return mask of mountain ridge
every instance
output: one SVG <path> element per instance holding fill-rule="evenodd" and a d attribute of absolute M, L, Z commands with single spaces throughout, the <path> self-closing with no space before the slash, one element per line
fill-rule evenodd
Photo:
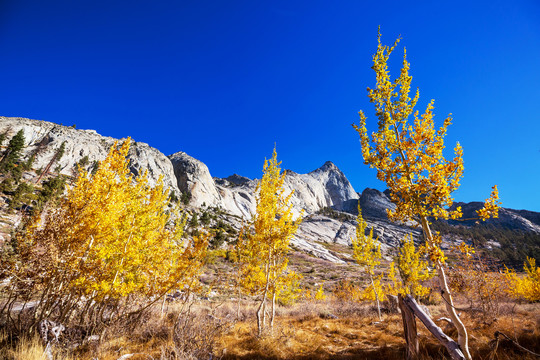
<path fill-rule="evenodd" d="M 395 247 L 408 232 L 418 240 L 422 237 L 417 229 L 389 222 L 386 216 L 386 209 L 395 207 L 386 193 L 375 189 L 366 188 L 358 194 L 343 172 L 331 161 L 326 161 L 322 166 L 306 174 L 286 170 L 284 187 L 286 192 L 294 191 L 291 201 L 295 215 L 303 211 L 306 217 L 292 243 L 296 248 L 330 261 L 338 262 L 343 261 L 321 245 L 331 243 L 349 246 L 355 230 L 354 216 L 338 214 L 356 214 L 359 202 L 364 216 L 383 245 L 388 248 Z M 130 161 L 130 170 L 137 175 L 142 169 L 147 169 L 151 184 L 156 183 L 162 175 L 165 186 L 178 195 L 190 194 L 189 205 L 196 210 L 211 206 L 223 209 L 231 215 L 228 219 L 237 228 L 241 226 L 237 218 L 250 218 L 255 211 L 255 191 L 258 180 L 234 174 L 222 179 L 212 177 L 206 164 L 182 151 L 166 156 L 158 150 L 145 143 L 133 141 L 128 157 Z M 114 142 L 124 140 L 100 135 L 94 130 L 83 130 L 38 120 L 19 118 L 0 117 L 0 132 L 7 132 L 8 139 L 20 129 L 24 130 L 26 140 L 23 155 L 36 154 L 34 165 L 37 169 L 45 167 L 61 144 L 65 142 L 65 153 L 56 166 L 62 174 L 73 175 L 77 166 L 84 158 L 88 168 L 96 161 L 103 160 Z M 540 233 L 540 214 L 533 211 L 501 208 L 501 219 L 491 223 L 513 229 Z M 466 215 L 475 210 L 481 202 L 461 203 Z M 332 212 L 325 213 L 326 209 L 331 209 L 339 215 L 336 219 L 332 218 Z"/>

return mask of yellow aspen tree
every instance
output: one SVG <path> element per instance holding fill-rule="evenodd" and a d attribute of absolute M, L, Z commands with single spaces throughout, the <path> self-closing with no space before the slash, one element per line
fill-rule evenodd
<path fill-rule="evenodd" d="M 528 301 L 535 302 L 540 301 L 540 268 L 536 266 L 536 262 L 534 258 L 527 257 L 527 260 L 524 265 L 525 276 L 520 276 L 516 274 L 514 270 L 510 270 L 507 268 L 504 274 L 508 284 L 507 288 L 509 293 L 514 297 L 518 299 L 524 299 Z"/>
<path fill-rule="evenodd" d="M 316 294 L 315 292 L 314 299 L 317 301 L 322 301 L 326 300 L 327 297 L 324 291 L 324 287 L 323 289 L 324 283 L 321 283 L 317 289 Z"/>
<path fill-rule="evenodd" d="M 74 223 L 71 229 L 78 237 L 88 241 L 84 265 L 88 264 L 88 271 L 82 267 L 81 275 L 75 283 L 87 289 L 97 290 L 102 293 L 114 297 L 124 296 L 135 293 L 154 295 L 179 284 L 183 280 L 191 278 L 200 264 L 193 260 L 199 260 L 206 241 L 196 237 L 192 243 L 182 238 L 183 226 L 177 226 L 171 229 L 167 226 L 171 218 L 167 213 L 169 191 L 165 190 L 161 178 L 155 188 L 149 185 L 146 171 L 134 178 L 129 169 L 129 163 L 126 158 L 130 145 L 130 138 L 119 147 L 114 146 L 105 161 L 101 163 L 95 175 L 91 177 L 82 169 L 74 188 L 69 193 L 65 206 L 67 218 L 79 217 L 86 220 Z M 100 271 L 94 271 L 97 264 Z"/>
<path fill-rule="evenodd" d="M 281 162 L 277 162 L 277 154 L 274 148 L 272 159 L 264 161 L 263 176 L 256 189 L 256 211 L 249 226 L 245 226 L 239 237 L 238 244 L 241 265 L 240 270 L 240 285 L 247 293 L 258 298 L 259 305 L 257 311 L 258 336 L 263 336 L 267 330 L 269 317 L 269 329 L 273 331 L 276 301 L 281 297 L 289 297 L 293 293 L 299 295 L 299 291 L 294 291 L 301 276 L 288 269 L 288 261 L 289 243 L 296 232 L 301 218 L 294 219 L 290 200 L 293 193 L 285 194 L 284 185 L 285 173 L 281 171 L 280 166 Z M 271 310 L 269 316 L 267 315 L 269 305 Z"/>
<path fill-rule="evenodd" d="M 396 40 L 392 46 L 382 45 L 379 31 L 377 50 L 373 57 L 373 67 L 376 77 L 376 85 L 374 89 L 368 88 L 368 97 L 375 107 L 375 113 L 378 119 L 378 129 L 369 136 L 366 124 L 367 118 L 363 111 L 359 111 L 360 123 L 352 125 L 360 136 L 364 163 L 377 169 L 377 178 L 386 183 L 390 191 L 391 200 L 396 204 L 395 210 L 388 210 L 388 219 L 396 221 L 413 221 L 422 227 L 427 251 L 437 271 L 443 299 L 450 317 L 458 331 L 458 342 L 466 358 L 472 359 L 469 351 L 467 330 L 455 310 L 445 274 L 445 255 L 440 247 L 441 237 L 430 229 L 429 218 L 442 219 L 459 219 L 462 214 L 459 207 L 452 211 L 448 210 L 454 201 L 450 194 L 457 189 L 463 173 L 463 150 L 459 143 L 455 146 L 453 159 L 447 160 L 443 155 L 444 137 L 452 119 L 449 115 L 444 121 L 442 127 L 435 129 L 433 117 L 434 100 L 430 101 L 421 117 L 414 109 L 419 99 L 419 89 L 411 100 L 410 93 L 412 76 L 408 75 L 410 66 L 404 53 L 402 69 L 398 78 L 391 80 L 388 68 L 388 59 L 401 39 Z M 486 202 L 484 208 L 477 213 L 484 220 L 491 216 L 496 218 L 499 201 L 497 189 L 494 185 L 491 196 Z M 410 116 L 415 119 L 409 124 Z"/>
<path fill-rule="evenodd" d="M 81 321 L 92 313 L 93 321 L 100 322 L 114 303 L 115 310 L 107 316 L 126 314 L 134 309 L 138 311 L 142 310 L 174 288 L 181 288 L 190 284 L 198 274 L 206 248 L 207 235 L 190 239 L 182 238 L 183 222 L 174 224 L 169 214 L 168 192 L 164 189 L 162 180 L 154 187 L 150 186 L 146 171 L 135 177 L 130 173 L 127 159 L 130 143 L 129 138 L 121 145 L 114 144 L 105 160 L 100 163 L 97 172 L 92 176 L 80 168 L 78 179 L 58 207 L 48 215 L 43 226 L 36 223 L 29 227 L 20 242 L 21 252 L 30 262 L 21 261 L 20 269 L 26 269 L 27 275 L 40 274 L 41 301 L 35 307 L 36 319 L 46 318 L 53 313 L 59 314 L 57 321 L 68 321 L 72 312 L 79 313 Z M 59 303 L 64 303 L 64 308 L 54 310 Z M 83 299 L 86 303 L 82 307 L 78 306 Z"/>
<path fill-rule="evenodd" d="M 401 294 L 411 294 L 416 299 L 429 294 L 429 289 L 423 286 L 422 282 L 427 280 L 434 275 L 430 273 L 427 261 L 422 259 L 422 253 L 421 248 L 418 252 L 415 247 L 412 235 L 406 235 L 402 241 L 399 251 L 397 264 L 402 284 Z"/>
<path fill-rule="evenodd" d="M 375 279 L 375 268 L 380 265 L 382 256 L 379 241 L 373 238 L 373 227 L 370 230 L 367 236 L 366 234 L 367 222 L 363 219 L 360 206 L 358 206 L 358 211 L 356 231 L 356 236 L 352 238 L 353 256 L 356 261 L 364 270 L 370 281 L 370 290 L 376 302 L 379 320 L 382 319 L 380 307 L 380 296 L 382 292 L 379 279 Z"/>

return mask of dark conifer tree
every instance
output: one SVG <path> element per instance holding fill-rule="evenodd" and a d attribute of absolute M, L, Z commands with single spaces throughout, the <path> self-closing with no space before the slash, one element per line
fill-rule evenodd
<path fill-rule="evenodd" d="M 20 159 L 21 154 L 21 150 L 23 149 L 25 141 L 23 128 L 21 129 L 13 137 L 10 141 L 6 149 L 3 154 L 2 159 L 0 162 L 0 171 L 3 172 L 9 171 Z"/>

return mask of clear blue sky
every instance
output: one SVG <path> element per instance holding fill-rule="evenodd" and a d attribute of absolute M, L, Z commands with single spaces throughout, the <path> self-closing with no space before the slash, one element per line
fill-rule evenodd
<path fill-rule="evenodd" d="M 376 180 L 374 171 L 362 163 L 358 136 L 350 125 L 358 120 L 357 112 L 363 108 L 374 122 L 372 107 L 366 96 L 366 87 L 375 85 L 370 61 L 376 46 L 377 28 L 380 24 L 384 42 L 391 43 L 401 33 L 412 66 L 413 86 L 421 88 L 421 108 L 433 97 L 439 122 L 450 112 L 455 116 L 446 141 L 450 149 L 459 140 L 464 147 L 465 173 L 461 188 L 455 195 L 458 201 L 484 200 L 493 184 L 498 184 L 504 206 L 540 211 L 540 1 L 496 1 L 210 1 L 54 1 L 1 0 L 0 5 L 0 115 L 40 119 L 95 130 L 101 134 L 116 137 L 130 136 L 169 154 L 182 150 L 206 163 L 213 176 L 224 177 L 236 172 L 247 177 L 260 177 L 264 158 L 270 156 L 275 142 L 284 167 L 304 174 L 331 160 L 342 169 L 358 192 L 369 186 L 383 190 L 385 185 Z M 398 74 L 402 51 L 401 47 L 394 58 L 392 74 Z"/>

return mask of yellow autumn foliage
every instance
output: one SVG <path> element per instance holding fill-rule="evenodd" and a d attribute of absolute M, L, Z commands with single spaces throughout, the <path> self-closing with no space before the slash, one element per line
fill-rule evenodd
<path fill-rule="evenodd" d="M 426 296 L 430 291 L 429 289 L 422 285 L 422 283 L 432 277 L 434 273 L 430 273 L 427 261 L 422 258 L 423 253 L 422 249 L 418 250 L 415 247 L 413 239 L 411 235 L 406 235 L 402 241 L 402 243 L 399 249 L 398 262 L 398 268 L 401 280 L 401 287 L 398 293 L 405 294 L 410 294 L 416 298 Z"/>
<path fill-rule="evenodd" d="M 381 318 L 380 303 L 384 297 L 383 288 L 380 281 L 380 276 L 376 278 L 375 275 L 375 269 L 381 262 L 382 257 L 380 243 L 373 236 L 373 227 L 370 230 L 367 236 L 366 234 L 367 222 L 363 219 L 360 205 L 358 205 L 358 213 L 357 217 L 356 236 L 351 239 L 353 250 L 353 256 L 356 261 L 363 269 L 370 281 L 369 285 L 358 296 L 359 299 L 366 300 L 372 300 L 376 302 L 379 318 Z"/>
<path fill-rule="evenodd" d="M 338 300 L 346 302 L 353 302 L 376 301 L 376 300 L 383 301 L 386 299 L 384 286 L 381 281 L 381 276 L 378 276 L 371 282 L 367 286 L 363 287 L 356 283 L 350 280 L 340 280 L 333 289 L 332 295 Z"/>
<path fill-rule="evenodd" d="M 315 292 L 314 299 L 317 301 L 324 301 L 327 297 L 324 291 L 324 287 L 323 289 L 324 283 L 321 283 L 317 289 L 316 294 Z"/>
<path fill-rule="evenodd" d="M 53 299 L 65 298 L 67 308 L 77 312 L 77 305 L 68 305 L 80 298 L 88 301 L 88 311 L 96 304 L 116 303 L 118 307 L 126 305 L 128 299 L 155 299 L 166 294 L 169 290 L 187 287 L 199 272 L 206 246 L 206 236 L 189 240 L 182 237 L 183 222 L 179 216 L 174 221 L 169 214 L 168 192 L 160 179 L 155 187 L 150 185 L 145 171 L 135 178 L 129 171 L 127 156 L 130 145 L 130 138 L 121 145 L 114 144 L 105 160 L 100 163 L 97 172 L 92 176 L 80 168 L 78 178 L 58 207 L 47 215 L 43 224 L 36 218 L 20 239 L 20 261 L 14 272 L 14 276 L 31 278 L 43 293 L 42 302 L 35 309 L 44 316 L 52 311 L 49 307 L 55 306 Z M 68 317 L 61 309 L 61 315 Z"/>
<path fill-rule="evenodd" d="M 358 206 L 358 210 L 356 232 L 356 236 L 351 239 L 353 250 L 353 256 L 357 263 L 364 268 L 365 272 L 370 276 L 374 275 L 376 266 L 380 265 L 382 256 L 381 251 L 380 244 L 377 239 L 374 239 L 373 234 L 373 228 L 370 229 L 368 235 L 366 235 L 367 222 L 363 219 L 360 206 Z"/>
<path fill-rule="evenodd" d="M 288 304 L 301 294 L 298 285 L 301 276 L 288 269 L 288 260 L 289 244 L 299 225 L 301 218 L 294 219 L 291 202 L 292 192 L 286 195 L 284 187 L 285 173 L 281 172 L 280 166 L 281 162 L 278 162 L 276 150 L 274 149 L 272 158 L 264 161 L 263 176 L 256 189 L 256 211 L 250 223 L 243 228 L 237 243 L 240 264 L 239 284 L 245 292 L 257 298 L 260 304 L 258 312 L 259 336 L 263 334 L 263 329 L 266 325 L 266 311 L 267 301 L 271 302 L 272 315 L 269 317 L 272 325 L 276 300 Z"/>
<path fill-rule="evenodd" d="M 527 257 L 527 260 L 524 264 L 525 275 L 523 276 L 518 275 L 514 270 L 506 269 L 505 276 L 508 284 L 507 291 L 514 297 L 518 299 L 524 299 L 533 302 L 540 301 L 540 268 L 537 266 L 534 258 Z"/>
<path fill-rule="evenodd" d="M 410 220 L 423 227 L 427 253 L 437 270 L 441 289 L 448 313 L 458 332 L 458 342 L 464 353 L 465 359 L 471 359 L 468 347 L 468 335 L 464 325 L 454 308 L 444 269 L 446 257 L 440 246 L 441 237 L 430 229 L 429 218 L 440 219 L 458 219 L 462 217 L 461 207 L 450 210 L 453 203 L 452 192 L 458 189 L 463 173 L 463 149 L 458 142 L 454 148 L 454 157 L 447 160 L 443 154 L 445 134 L 452 121 L 451 115 L 445 118 L 441 127 L 436 129 L 434 121 L 434 100 L 430 101 L 421 115 L 415 108 L 419 100 L 419 89 L 410 97 L 412 77 L 409 73 L 410 65 L 404 52 L 401 71 L 397 79 L 391 79 L 387 61 L 401 39 L 396 40 L 392 46 L 382 45 L 379 30 L 377 50 L 373 56 L 373 69 L 375 73 L 376 84 L 374 88 L 367 89 L 370 102 L 374 104 L 377 120 L 377 131 L 368 134 L 367 117 L 363 111 L 359 111 L 360 123 L 352 125 L 359 134 L 364 163 L 377 170 L 377 178 L 385 182 L 390 192 L 390 198 L 397 208 L 387 210 L 389 220 L 405 222 Z M 490 216 L 496 217 L 499 203 L 497 189 L 495 185 L 490 197 L 486 202 L 483 209 L 476 213 L 483 220 Z"/>
<path fill-rule="evenodd" d="M 332 295 L 337 299 L 341 301 L 348 302 L 359 302 L 364 300 L 365 289 L 364 289 L 354 282 L 349 280 L 345 280 L 341 279 L 335 286 L 333 290 Z"/>
<path fill-rule="evenodd" d="M 150 187 L 146 171 L 134 178 L 129 169 L 126 157 L 130 146 L 129 139 L 120 146 L 114 146 L 107 157 L 100 165 L 94 176 L 89 176 L 82 168 L 74 187 L 69 191 L 66 200 L 52 216 L 42 231 L 47 232 L 53 227 L 62 226 L 63 233 L 55 232 L 55 241 L 62 256 L 70 255 L 62 262 L 78 275 L 71 281 L 70 286 L 79 287 L 86 292 L 95 291 L 102 296 L 120 297 L 135 293 L 147 295 L 158 294 L 170 288 L 180 286 L 182 281 L 190 279 L 195 275 L 198 269 L 197 263 L 206 242 L 196 238 L 192 243 L 182 238 L 183 224 L 179 226 L 169 226 L 170 217 L 167 212 L 168 195 L 160 178 L 156 187 Z"/>
<path fill-rule="evenodd" d="M 377 170 L 377 178 L 387 184 L 392 202 L 397 205 L 395 210 L 387 210 L 389 219 L 396 221 L 413 221 L 423 226 L 427 225 L 427 218 L 444 219 L 457 219 L 462 217 L 461 207 L 449 211 L 453 203 L 452 192 L 458 189 L 463 172 L 463 149 L 458 142 L 454 149 L 454 157 L 449 160 L 444 157 L 444 137 L 452 120 L 451 115 L 447 117 L 439 129 L 435 129 L 433 116 L 434 100 L 429 101 L 423 114 L 414 109 L 420 97 L 418 88 L 411 99 L 410 95 L 412 78 L 409 73 L 410 65 L 404 52 L 401 72 L 399 77 L 392 81 L 388 68 L 389 57 L 399 42 L 400 38 L 391 46 L 382 45 L 379 32 L 377 51 L 373 57 L 373 69 L 376 75 L 376 88 L 368 88 L 368 97 L 375 106 L 375 112 L 378 119 L 378 130 L 369 135 L 367 127 L 367 118 L 364 112 L 360 111 L 360 124 L 352 124 L 360 136 L 364 163 Z M 494 186 L 490 197 L 478 214 L 480 218 L 496 217 L 499 203 L 497 187 Z M 439 249 L 437 236 L 429 234 L 427 249 L 433 261 L 444 261 L 444 253 Z"/>

